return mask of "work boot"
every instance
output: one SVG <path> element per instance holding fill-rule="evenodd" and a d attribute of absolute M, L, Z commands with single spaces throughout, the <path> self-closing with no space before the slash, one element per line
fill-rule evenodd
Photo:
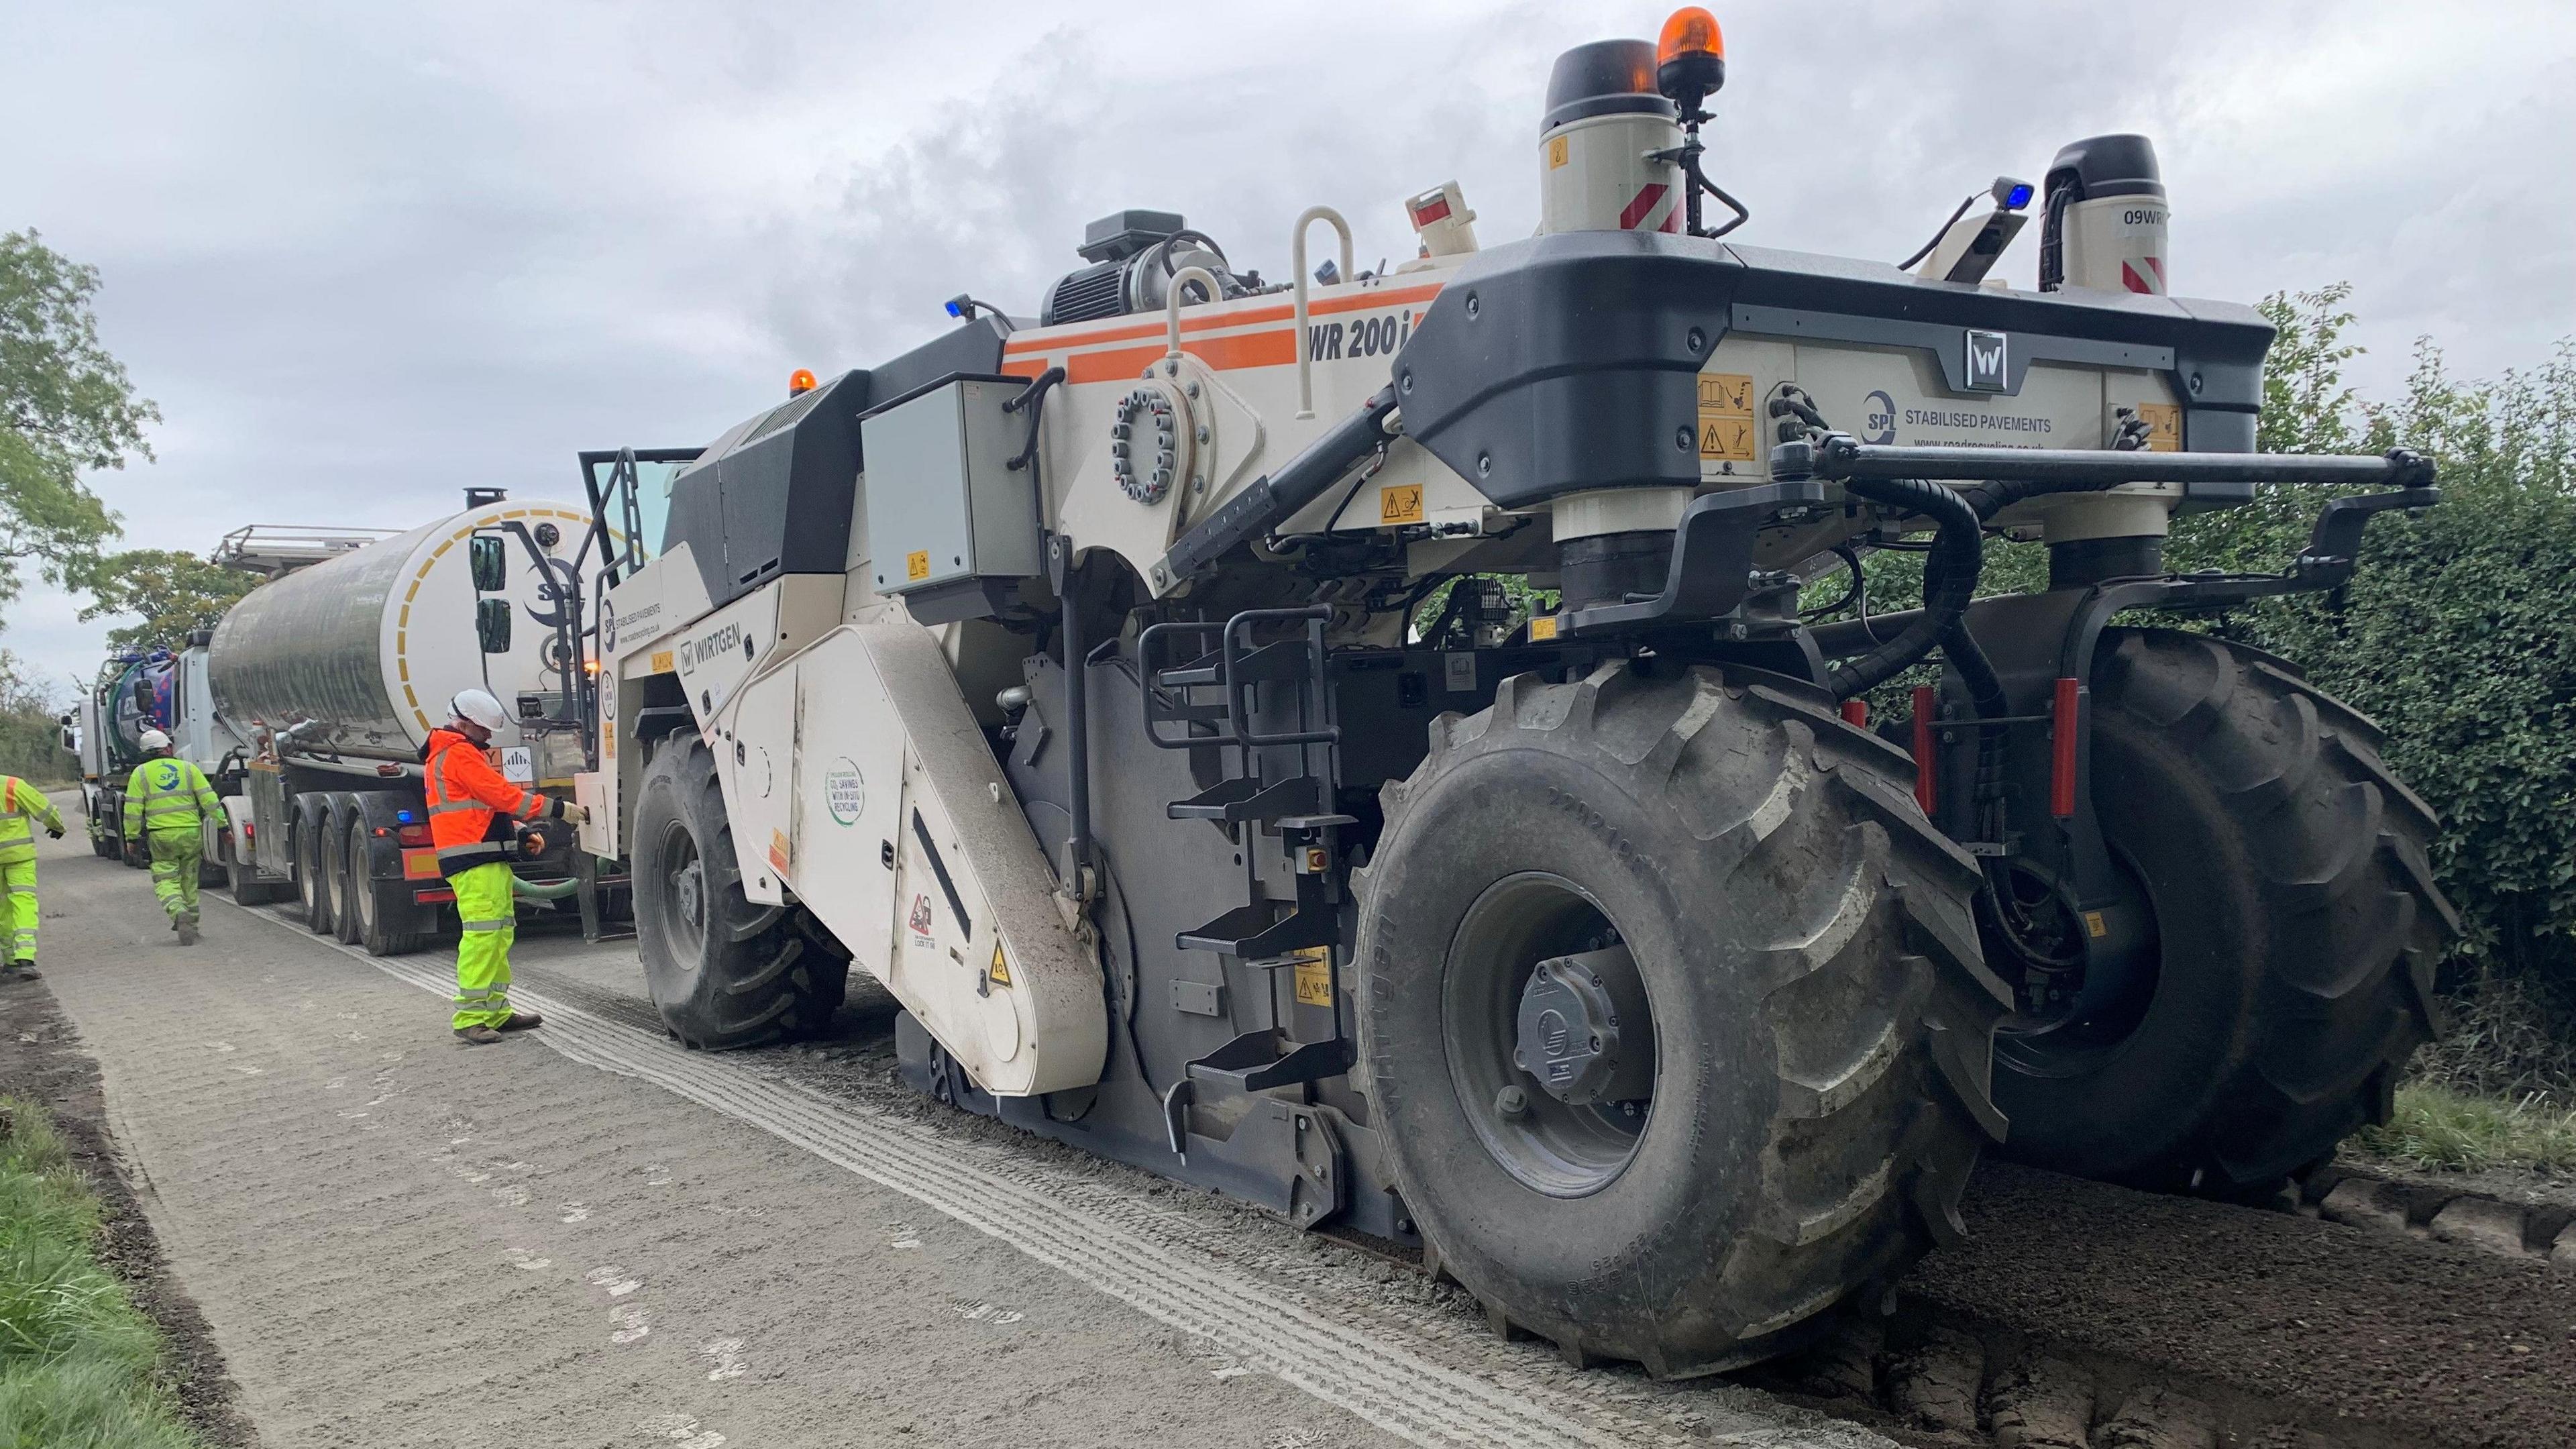
<path fill-rule="evenodd" d="M 503 1032 L 520 1031 L 542 1026 L 542 1015 L 533 1011 L 515 1011 L 498 1029 Z"/>
<path fill-rule="evenodd" d="M 195 919 L 183 916 L 174 921 L 174 929 L 178 932 L 179 944 L 183 946 L 193 946 L 199 941 L 198 926 Z"/>
<path fill-rule="evenodd" d="M 8 962 L 5 966 L 0 966 L 0 982 L 41 979 L 42 973 L 37 970 L 32 959 L 22 958 Z"/>
<path fill-rule="evenodd" d="M 473 1026 L 455 1030 L 454 1035 L 461 1041 L 469 1045 L 485 1045 L 499 1043 L 505 1040 L 499 1031 L 485 1025 L 478 1024 Z"/>

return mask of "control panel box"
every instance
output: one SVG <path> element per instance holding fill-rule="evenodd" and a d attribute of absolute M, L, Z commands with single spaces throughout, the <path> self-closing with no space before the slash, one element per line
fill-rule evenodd
<path fill-rule="evenodd" d="M 879 593 L 903 597 L 917 621 L 936 623 L 984 615 L 1007 602 L 1016 582 L 1042 573 L 1041 514 L 1031 469 L 1008 466 L 1026 442 L 1028 417 L 1003 408 L 1029 385 L 1026 379 L 958 374 L 863 415 L 860 424 L 873 583 Z"/>

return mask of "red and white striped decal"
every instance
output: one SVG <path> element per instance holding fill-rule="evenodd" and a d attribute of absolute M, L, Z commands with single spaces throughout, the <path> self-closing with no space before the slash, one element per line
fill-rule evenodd
<path fill-rule="evenodd" d="M 1623 230 L 1637 229 L 1655 209 L 1670 189 L 1665 183 L 1651 182 L 1644 185 L 1621 212 L 1618 227 Z M 1671 221 L 1669 215 L 1662 230 L 1671 230 Z"/>
<path fill-rule="evenodd" d="M 2152 276 L 2152 282 L 2124 261 L 2121 268 L 2124 287 L 2133 292 L 2152 295 L 2163 295 L 2167 291 L 2161 257 L 2149 256 L 2143 259 Z"/>

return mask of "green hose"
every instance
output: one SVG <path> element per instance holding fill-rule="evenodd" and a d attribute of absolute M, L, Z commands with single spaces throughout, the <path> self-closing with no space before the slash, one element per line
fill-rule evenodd
<path fill-rule="evenodd" d="M 571 896 L 579 887 L 579 879 L 568 879 L 558 882 L 534 883 L 513 875 L 512 880 L 513 898 L 538 901 L 557 901 Z"/>

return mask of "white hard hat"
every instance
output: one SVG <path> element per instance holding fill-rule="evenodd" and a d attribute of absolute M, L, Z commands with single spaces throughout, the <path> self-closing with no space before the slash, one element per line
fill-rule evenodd
<path fill-rule="evenodd" d="M 500 702 L 489 692 L 479 688 L 469 688 L 455 695 L 450 708 L 456 717 L 470 721 L 496 733 L 509 725 L 509 717 Z"/>
<path fill-rule="evenodd" d="M 171 745 L 171 738 L 164 732 L 156 728 L 145 730 L 139 737 L 140 744 L 146 751 L 166 749 Z"/>

